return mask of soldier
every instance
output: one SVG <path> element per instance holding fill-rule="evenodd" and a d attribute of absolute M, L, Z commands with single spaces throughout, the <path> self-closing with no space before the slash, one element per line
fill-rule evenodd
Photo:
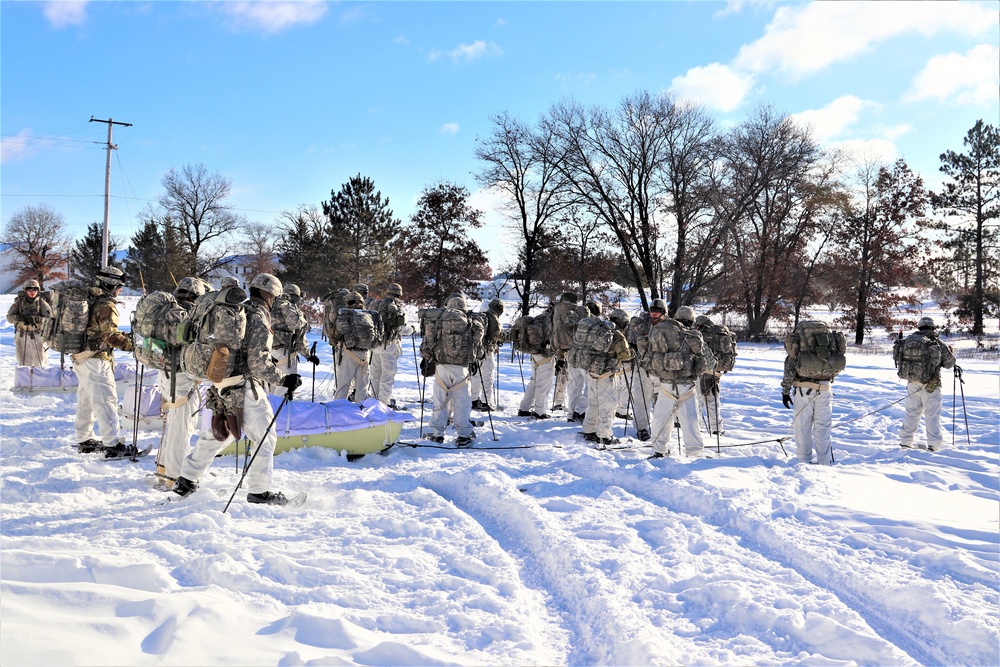
<path fill-rule="evenodd" d="M 197 415 L 201 408 L 200 383 L 196 378 L 182 371 L 176 365 L 174 370 L 158 371 L 157 382 L 161 398 L 161 412 L 164 417 L 163 433 L 156 457 L 156 473 L 168 487 L 177 479 L 192 436 L 197 430 Z M 186 277 L 179 281 L 173 293 L 179 305 L 190 313 L 196 299 L 206 293 L 206 284 L 197 277 Z"/>
<path fill-rule="evenodd" d="M 659 379 L 644 367 L 642 361 L 647 357 L 649 333 L 652 327 L 660 323 L 666 315 L 666 302 L 662 299 L 654 299 L 648 312 L 632 318 L 627 331 L 627 339 L 635 356 L 631 365 L 631 401 L 633 406 L 637 438 L 641 441 L 648 441 L 650 437 L 650 417 L 655 396 L 659 386 Z"/>
<path fill-rule="evenodd" d="M 568 354 L 569 367 L 582 369 L 587 375 L 587 406 L 584 416 L 582 433 L 585 440 L 598 443 L 601 450 L 617 441 L 613 438 L 612 427 L 618 400 L 614 376 L 621 372 L 621 363 L 632 358 L 631 350 L 623 333 L 630 319 L 623 310 L 615 309 L 606 321 L 596 316 L 582 319 L 578 322 L 572 346 Z"/>
<path fill-rule="evenodd" d="M 704 402 L 709 432 L 716 436 L 724 434 L 720 411 L 720 382 L 722 374 L 729 372 L 734 366 L 737 351 L 735 334 L 725 325 L 716 325 L 707 315 L 699 315 L 695 321 L 695 327 L 702 335 L 706 345 L 710 348 L 716 359 L 716 365 L 714 369 L 703 374 L 699 381 L 699 401 Z"/>
<path fill-rule="evenodd" d="M 193 492 L 218 453 L 243 434 L 257 445 L 255 457 L 246 475 L 248 495 L 246 500 L 250 503 L 284 505 L 289 501 L 283 493 L 270 491 L 273 469 L 273 455 L 278 435 L 270 427 L 274 414 L 265 387 L 269 384 L 280 384 L 291 393 L 302 383 L 298 374 L 283 375 L 271 356 L 272 341 L 270 311 L 276 298 L 282 294 L 282 283 L 273 275 L 262 272 L 250 282 L 250 298 L 247 304 L 246 334 L 243 340 L 243 354 L 239 355 L 234 376 L 209 389 L 208 403 L 214 412 L 212 432 L 201 434 L 195 446 L 184 460 L 180 475 L 172 488 L 179 496 L 186 496 Z"/>
<path fill-rule="evenodd" d="M 75 425 L 79 451 L 84 453 L 105 450 L 108 457 L 124 457 L 139 453 L 134 443 L 126 446 L 120 437 L 117 403 L 117 390 L 114 376 L 113 349 L 133 351 L 132 338 L 119 330 L 119 314 L 116 300 L 124 283 L 122 270 L 109 266 L 98 271 L 94 285 L 89 290 L 90 305 L 85 350 L 73 355 L 74 367 L 78 378 L 77 407 Z M 102 440 L 96 438 L 94 427 L 95 418 L 98 424 Z"/>
<path fill-rule="evenodd" d="M 503 331 L 498 317 L 503 314 L 504 304 L 498 299 L 492 299 L 488 305 L 488 309 L 483 315 L 485 321 L 483 342 L 484 350 L 484 356 L 480 361 L 478 370 L 471 382 L 472 408 L 479 411 L 492 411 L 494 407 L 489 404 L 489 392 L 493 385 L 495 365 L 495 358 L 503 341 Z"/>
<path fill-rule="evenodd" d="M 513 346 L 517 351 L 529 354 L 532 365 L 532 372 L 517 413 L 519 417 L 549 418 L 548 403 L 552 388 L 556 360 L 552 345 L 552 314 L 551 307 L 544 313 L 534 316 L 523 316 L 517 319 L 511 329 L 510 336 Z"/>
<path fill-rule="evenodd" d="M 309 325 L 298 304 L 301 299 L 301 290 L 297 285 L 289 283 L 283 286 L 282 295 L 276 299 L 270 313 L 273 332 L 273 341 L 272 356 L 277 360 L 277 364 L 285 374 L 298 374 L 298 359 L 301 354 L 310 363 L 318 365 L 319 359 L 315 354 L 309 355 L 305 337 L 310 329 Z M 283 388 L 277 395 L 283 395 Z"/>
<path fill-rule="evenodd" d="M 362 302 L 362 308 L 369 308 L 370 304 L 369 293 L 369 288 L 367 284 L 359 282 L 353 286 L 353 291 L 362 297 L 361 304 Z"/>
<path fill-rule="evenodd" d="M 912 448 L 914 436 L 923 414 L 927 441 L 927 451 L 941 450 L 943 442 L 940 420 L 942 407 L 941 386 L 941 368 L 955 368 L 956 359 L 950 347 L 940 340 L 933 318 L 923 317 L 918 321 L 917 331 L 904 338 L 898 339 L 894 345 L 893 356 L 899 377 L 907 381 L 907 395 L 905 403 L 905 414 L 900 435 L 900 446 L 905 449 Z"/>
<path fill-rule="evenodd" d="M 337 386 L 335 399 L 347 399 L 353 393 L 353 401 L 360 404 L 369 398 L 370 370 L 370 350 L 379 343 L 379 334 L 374 328 L 374 322 L 370 314 L 365 313 L 358 316 L 348 311 L 362 311 L 364 305 L 363 296 L 357 292 L 350 292 L 347 296 L 346 308 L 341 310 L 335 321 L 330 340 L 335 349 L 335 357 Z"/>
<path fill-rule="evenodd" d="M 17 365 L 44 368 L 48 367 L 47 349 L 43 341 L 42 331 L 43 322 L 52 315 L 51 307 L 46 300 L 40 297 L 40 284 L 36 279 L 30 279 L 25 284 L 24 290 L 17 295 L 7 314 L 7 321 L 15 325 L 15 355 Z"/>
<path fill-rule="evenodd" d="M 221 279 L 220 290 L 229 287 L 238 287 L 240 286 L 238 278 L 234 276 L 226 276 Z"/>
<path fill-rule="evenodd" d="M 647 370 L 660 378 L 659 389 L 652 417 L 652 440 L 654 452 L 651 458 L 657 459 L 670 455 L 670 445 L 675 419 L 679 422 L 686 455 L 692 457 L 700 455 L 703 449 L 703 442 L 699 427 L 699 412 L 696 391 L 696 384 L 704 369 L 714 367 L 714 358 L 711 352 L 704 344 L 701 334 L 691 328 L 695 317 L 693 309 L 688 306 L 680 306 L 673 318 L 667 318 L 651 328 L 645 363 Z"/>
<path fill-rule="evenodd" d="M 378 400 L 392 408 L 396 408 L 396 402 L 393 397 L 394 381 L 398 367 L 398 361 L 402 353 L 402 336 L 410 336 L 415 330 L 407 323 L 401 299 L 403 294 L 401 284 L 391 282 L 387 287 L 383 299 L 373 303 L 373 307 L 379 313 L 383 330 L 382 343 L 373 348 L 370 365 L 370 374 L 372 386 Z"/>
<path fill-rule="evenodd" d="M 564 292 L 554 306 L 553 315 L 552 338 L 553 349 L 556 356 L 556 385 L 553 409 L 563 408 L 569 415 L 567 422 L 582 422 L 586 408 L 586 397 L 584 393 L 586 385 L 586 371 L 569 365 L 567 361 L 568 352 L 571 346 L 577 324 L 581 318 L 586 316 L 587 309 L 579 306 L 577 295 L 571 292 Z"/>

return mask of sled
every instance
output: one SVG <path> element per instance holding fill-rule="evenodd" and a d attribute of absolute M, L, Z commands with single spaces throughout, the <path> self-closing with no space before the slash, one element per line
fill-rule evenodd
<path fill-rule="evenodd" d="M 78 379 L 75 371 L 70 368 L 64 370 L 58 367 L 43 368 L 24 366 L 18 366 L 15 370 L 15 380 L 11 391 L 22 393 L 76 391 L 78 387 Z M 117 363 L 114 368 L 114 378 L 120 390 L 125 383 L 134 383 L 136 375 L 134 369 L 127 363 Z M 148 383 L 148 371 L 144 383 Z"/>

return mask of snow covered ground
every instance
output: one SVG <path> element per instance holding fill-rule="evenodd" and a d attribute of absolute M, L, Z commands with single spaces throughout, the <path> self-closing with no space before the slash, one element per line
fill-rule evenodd
<path fill-rule="evenodd" d="M 504 347 L 500 387 L 502 410 L 478 432 L 477 447 L 522 447 L 467 452 L 401 446 L 351 462 L 321 447 L 298 450 L 275 458 L 275 490 L 310 494 L 301 509 L 249 506 L 239 495 L 227 514 L 221 513 L 236 481 L 234 457 L 219 458 L 201 488 L 187 500 L 159 505 L 167 495 L 150 487 L 153 456 L 131 465 L 74 452 L 75 393 L 13 393 L 12 326 L 0 325 L 0 405 L 2 500 L 0 663 L 7 665 L 154 665 L 735 664 L 997 665 L 1000 661 L 1000 374 L 996 358 L 962 356 L 967 432 L 959 392 L 954 447 L 940 452 L 901 451 L 897 444 L 904 390 L 887 355 L 853 353 L 835 388 L 834 468 L 797 464 L 792 441 L 736 446 L 790 435 L 790 413 L 780 405 L 780 347 L 742 345 L 735 370 L 722 381 L 726 435 L 710 459 L 647 461 L 651 450 L 633 441 L 624 449 L 599 453 L 582 442 L 560 412 L 543 422 L 516 418 L 522 371 Z M 421 406 L 412 353 L 407 349 L 396 392 L 414 416 L 402 439 L 417 442 Z M 330 348 L 321 343 L 316 399 L 331 397 Z M 952 377 L 947 373 L 944 421 L 950 446 Z M 311 377 L 306 376 L 299 400 L 309 400 Z M 156 432 L 143 431 L 141 443 L 156 442 Z M 5 313 L 12 296 L 0 298 Z"/>

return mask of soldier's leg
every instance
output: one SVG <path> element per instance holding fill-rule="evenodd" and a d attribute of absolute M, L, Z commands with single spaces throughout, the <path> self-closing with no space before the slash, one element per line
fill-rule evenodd
<path fill-rule="evenodd" d="M 551 395 L 555 369 L 555 358 L 541 355 L 532 355 L 533 367 L 533 378 L 537 376 L 537 383 L 533 401 L 529 409 L 540 415 L 549 414 L 549 399 Z"/>
<path fill-rule="evenodd" d="M 666 454 L 670 452 L 670 444 L 674 425 L 673 421 L 675 399 L 670 386 L 661 385 L 661 392 L 653 409 L 651 423 L 651 433 L 652 445 L 655 453 Z"/>
<path fill-rule="evenodd" d="M 925 427 L 927 438 L 927 449 L 940 450 L 944 444 L 941 426 L 942 398 L 940 386 L 932 392 L 926 392 L 923 398 Z"/>
<path fill-rule="evenodd" d="M 700 418 L 700 411 L 695 384 L 689 385 L 678 385 L 678 390 L 682 399 L 678 404 L 676 410 L 677 418 L 680 423 L 685 455 L 689 457 L 695 457 L 700 455 L 704 447 L 702 435 L 699 422 Z"/>
<path fill-rule="evenodd" d="M 926 393 L 921 383 L 913 382 L 908 382 L 906 387 L 907 393 L 906 399 L 904 405 L 905 409 L 905 413 L 900 432 L 900 445 L 903 447 L 911 447 L 913 444 L 914 436 L 919 425 L 920 418 L 923 413 L 923 394 Z"/>
<path fill-rule="evenodd" d="M 832 390 L 814 392 L 813 411 L 813 438 L 817 456 L 817 463 L 821 465 L 832 465 L 833 461 L 831 443 L 832 413 Z"/>
<path fill-rule="evenodd" d="M 813 446 L 813 403 L 815 392 L 808 394 L 801 388 L 793 388 L 793 431 L 796 443 L 796 452 L 799 460 L 807 463 L 811 462 Z"/>
<path fill-rule="evenodd" d="M 268 431 L 274 413 L 267 394 L 258 389 L 256 397 L 249 387 L 245 394 L 243 412 L 243 432 L 250 441 L 254 443 L 252 450 L 256 455 L 247 474 L 245 487 L 247 492 L 258 494 L 270 490 L 273 474 L 273 458 L 277 437 L 276 429 L 272 426 Z"/>

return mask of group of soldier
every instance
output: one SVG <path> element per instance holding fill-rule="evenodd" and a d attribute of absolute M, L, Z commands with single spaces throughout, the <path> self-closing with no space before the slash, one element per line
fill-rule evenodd
<path fill-rule="evenodd" d="M 581 437 L 602 449 L 617 443 L 611 430 L 615 417 L 634 418 L 637 439 L 652 444 L 652 459 L 669 456 L 674 429 L 678 430 L 678 452 L 694 458 L 705 449 L 700 409 L 705 409 L 704 431 L 721 436 L 720 377 L 733 368 L 737 349 L 732 331 L 682 305 L 668 318 L 665 300 L 653 299 L 648 311 L 632 317 L 618 307 L 604 317 L 599 303 L 579 305 L 576 293 L 564 292 L 541 315 L 518 317 L 508 330 L 499 323 L 505 307 L 497 298 L 485 303 L 482 312 L 472 313 L 463 294 L 451 294 L 444 308 L 420 310 L 420 374 L 432 380 L 434 406 L 426 437 L 441 444 L 449 425 L 455 427 L 457 447 L 470 446 L 476 436 L 470 411 L 492 411 L 498 406 L 490 399 L 500 347 L 507 342 L 532 364 L 517 416 L 550 420 L 552 411 L 563 410 L 569 422 L 581 423 Z M 194 448 L 188 446 L 196 432 L 203 380 L 174 365 L 159 372 L 164 431 L 157 457 L 157 472 L 165 487 L 182 496 L 193 492 L 215 456 L 234 440 L 246 436 L 259 447 L 246 475 L 249 503 L 285 504 L 287 497 L 271 490 L 275 433 L 269 428 L 274 412 L 266 395 L 273 393 L 290 398 L 300 384 L 299 358 L 317 366 L 320 358 L 305 344 L 309 325 L 300 305 L 300 288 L 263 272 L 250 280 L 248 296 L 233 278 L 224 279 L 218 293 L 198 277 L 179 280 L 172 294 L 178 305 L 190 312 L 198 302 L 230 289 L 247 314 L 242 347 L 225 379 L 213 381 L 204 403 L 213 413 L 211 431 L 200 432 Z M 333 348 L 336 396 L 362 403 L 370 396 L 394 408 L 393 388 L 404 337 L 417 333 L 406 321 L 400 284 L 388 283 L 380 299 L 368 298 L 368 287 L 362 283 L 326 294 L 323 333 Z M 138 454 L 120 435 L 112 350 L 133 351 L 133 337 L 119 330 L 117 299 L 125 279 L 120 269 L 103 267 L 91 288 L 85 349 L 72 356 L 78 379 L 76 430 L 79 451 L 117 458 Z M 808 321 L 789 334 L 782 388 L 783 405 L 794 409 L 793 429 L 800 461 L 832 464 L 830 441 L 833 379 L 845 366 L 843 335 L 832 335 L 822 322 Z M 933 319 L 924 317 L 913 335 L 898 340 L 893 353 L 900 376 L 907 379 L 906 415 L 900 435 L 901 447 L 910 448 L 921 416 L 925 418 L 928 450 L 942 447 L 940 370 L 956 365 L 951 349 L 938 338 Z M 52 314 L 35 281 L 28 281 L 6 316 L 15 326 L 18 365 L 48 365 L 40 328 Z"/>

